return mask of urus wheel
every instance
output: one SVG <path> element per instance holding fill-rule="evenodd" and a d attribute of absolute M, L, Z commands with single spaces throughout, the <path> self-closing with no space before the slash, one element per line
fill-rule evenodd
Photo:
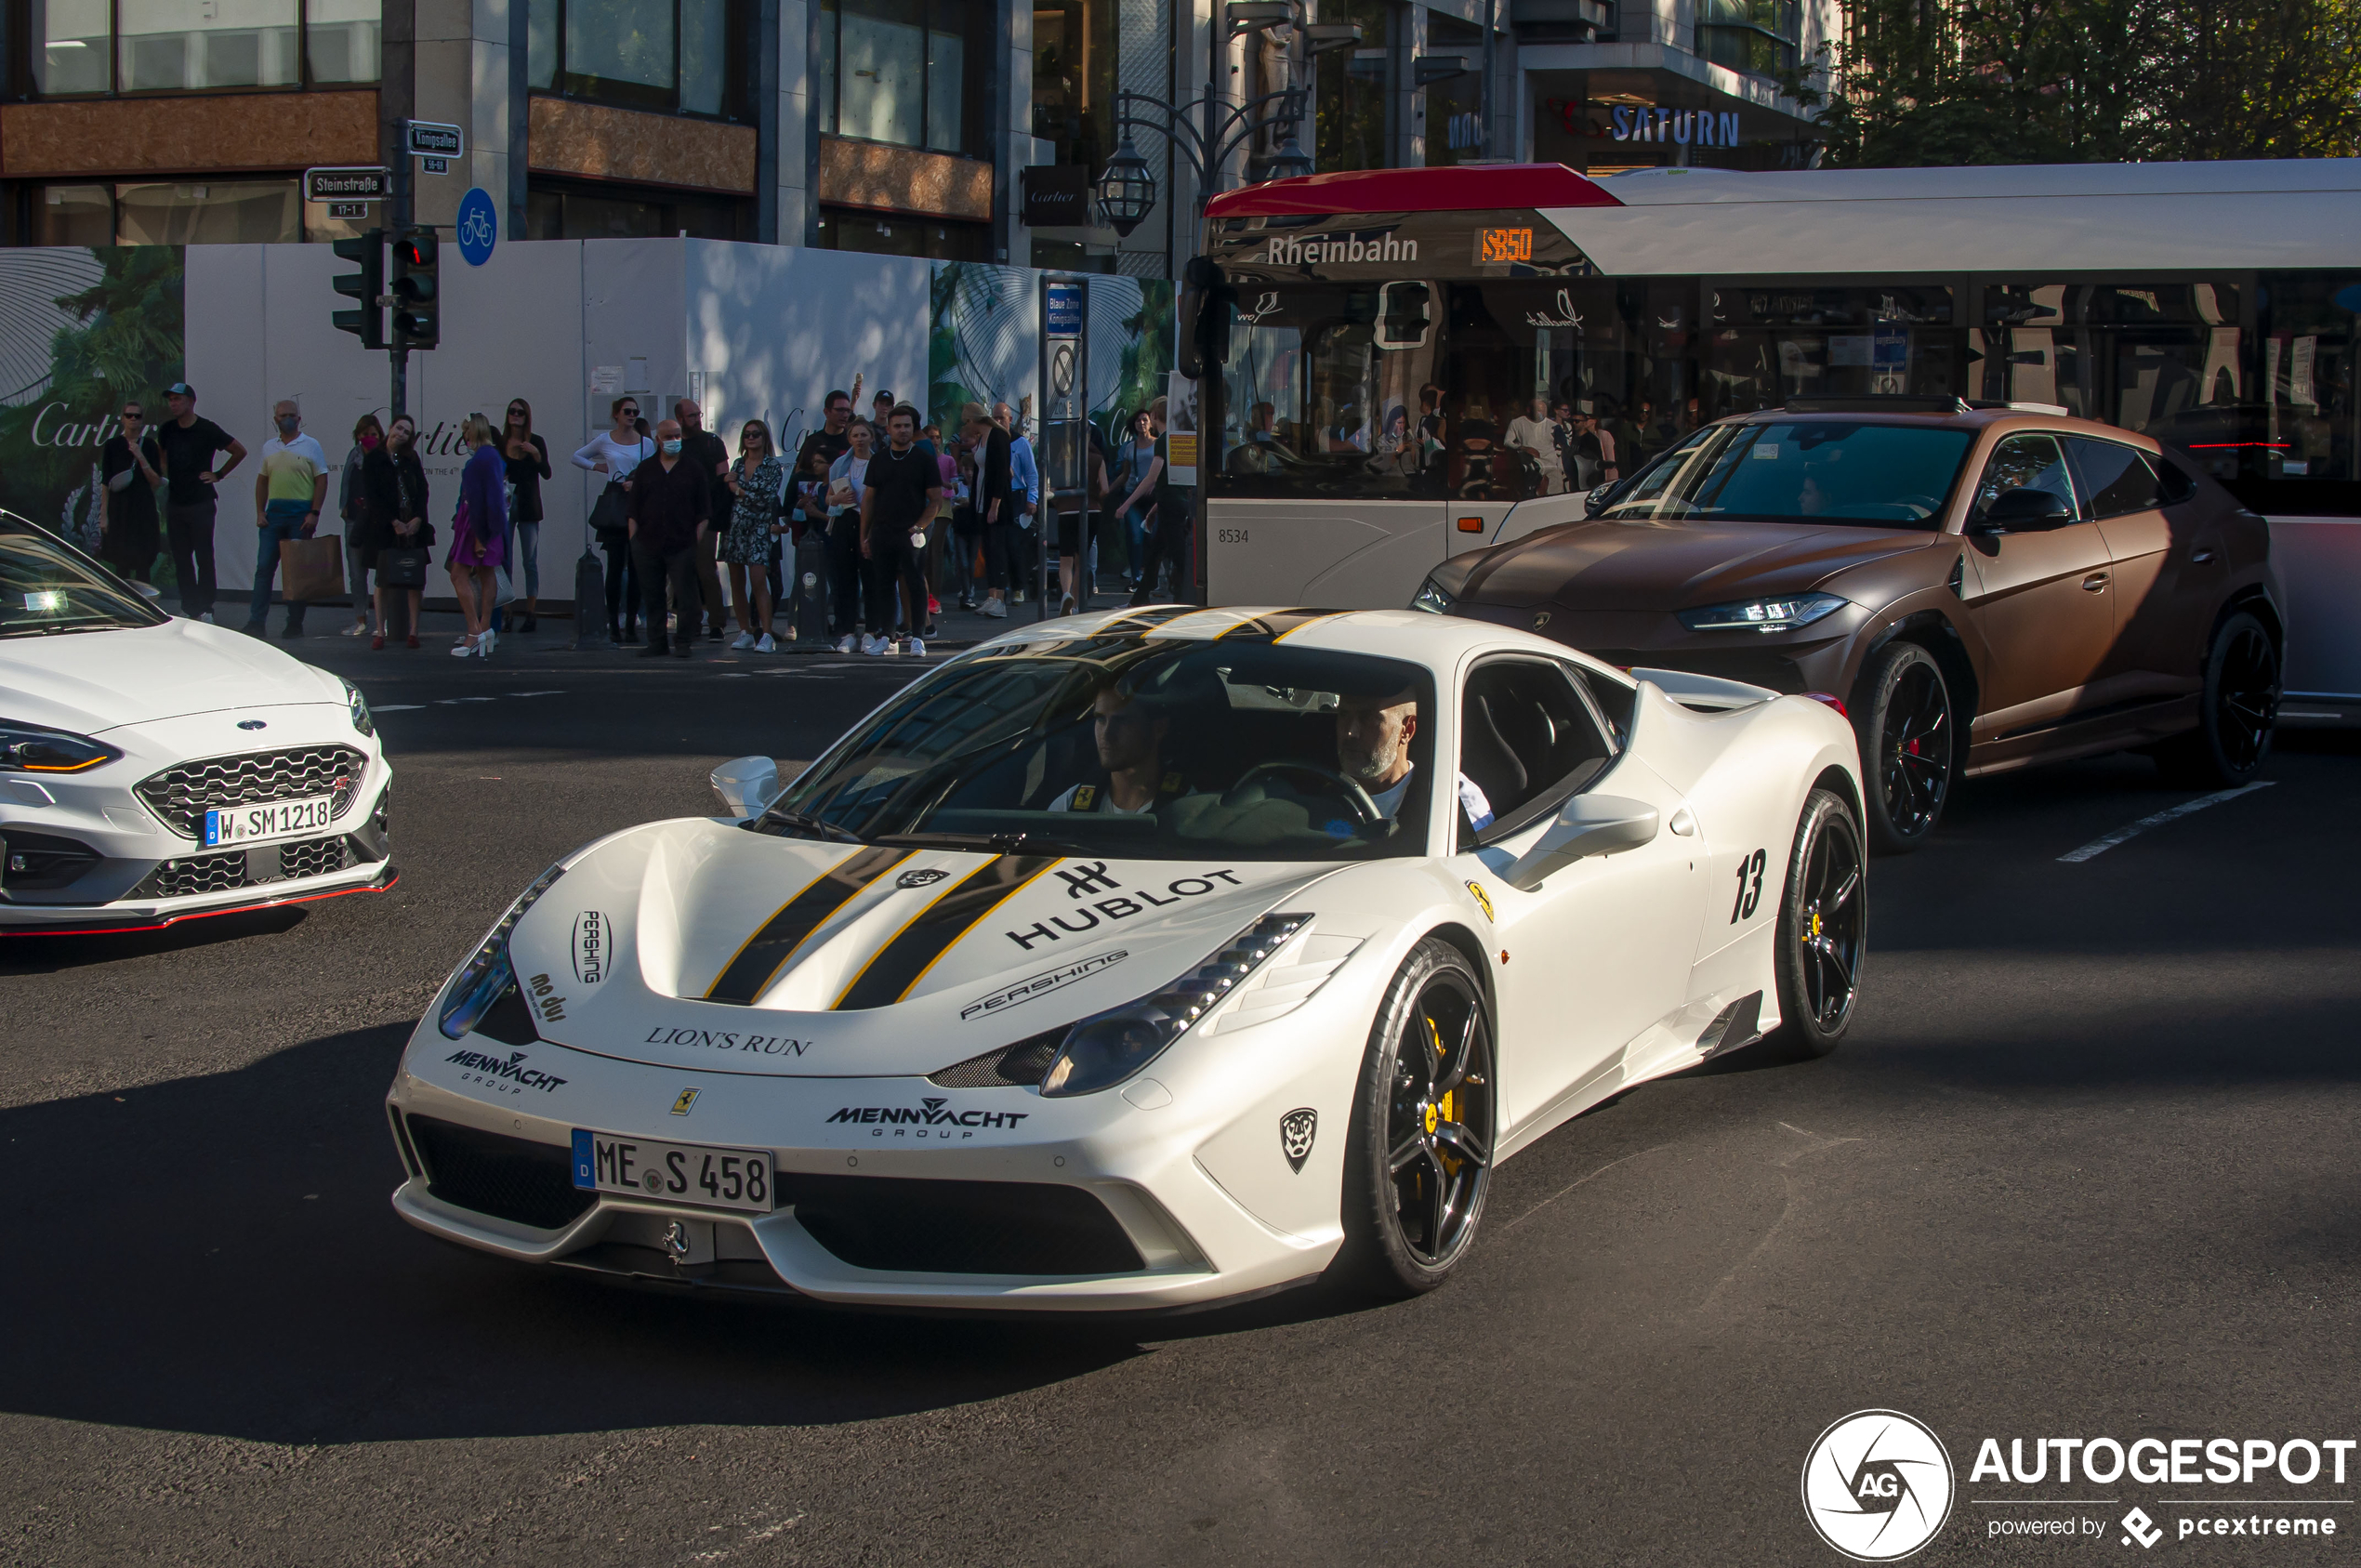
<path fill-rule="evenodd" d="M 1858 993 L 1866 939 L 1866 864 L 1861 834 L 1850 805 L 1836 793 L 1815 788 L 1809 796 L 1799 824 L 1780 910 L 1774 965 L 1784 1039 L 1805 1055 L 1823 1056 L 1835 1049 L 1849 1027 Z"/>
<path fill-rule="evenodd" d="M 1497 1126 L 1491 1024 L 1480 978 L 1462 953 L 1441 940 L 1428 939 L 1412 951 L 1387 991 L 1368 1042 L 1348 1139 L 1342 1206 L 1346 1240 L 1329 1276 L 1356 1289 L 1386 1297 L 1410 1296 L 1442 1285 L 1472 1245 L 1487 1192 Z"/>
<path fill-rule="evenodd" d="M 2170 781 L 2194 788 L 2235 787 L 2251 780 L 2268 751 L 2281 697 L 2279 656 L 2262 623 L 2253 614 L 2240 611 L 2225 618 L 2213 635 L 2204 666 L 2198 727 L 2157 749 L 2157 759 Z"/>
<path fill-rule="evenodd" d="M 1880 853 L 1898 853 L 1916 849 L 1931 836 L 1941 816 L 1954 771 L 1955 736 L 1946 683 L 1932 655 L 1917 644 L 1896 641 L 1876 654 L 1856 688 L 1861 699 L 1853 709 L 1867 796 L 1868 842 Z"/>

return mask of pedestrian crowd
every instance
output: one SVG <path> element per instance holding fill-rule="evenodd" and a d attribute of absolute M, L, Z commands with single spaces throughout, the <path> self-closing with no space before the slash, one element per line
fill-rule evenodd
<path fill-rule="evenodd" d="M 1101 541 L 1119 541 L 1131 602 L 1148 603 L 1162 576 L 1184 598 L 1192 572 L 1185 506 L 1173 505 L 1165 478 L 1163 399 L 1121 421 L 1113 447 L 1088 427 L 1088 498 L 1050 495 L 1054 527 L 1037 528 L 1045 500 L 1041 466 L 1021 413 L 1006 402 L 965 403 L 947 432 L 887 390 L 857 416 L 862 377 L 824 399 L 822 423 L 787 455 L 764 419 L 745 420 L 732 443 L 706 428 L 700 403 L 682 397 L 653 426 L 636 395 L 614 398 L 606 427 L 571 455 L 574 466 L 597 477 L 588 529 L 603 557 L 604 612 L 611 639 L 648 655 L 687 655 L 701 635 L 741 651 L 775 652 L 778 618 L 847 653 L 924 652 L 947 596 L 962 610 L 1004 619 L 1051 555 L 1062 614 L 1096 584 Z M 451 652 L 488 658 L 505 632 L 537 628 L 543 484 L 553 477 L 551 455 L 524 399 L 510 401 L 500 422 L 470 413 L 458 430 L 466 459 L 439 526 L 414 418 L 362 415 L 343 461 L 334 467 L 292 398 L 277 402 L 255 472 L 256 561 L 244 631 L 262 637 L 284 566 L 284 638 L 303 637 L 309 602 L 350 596 L 354 614 L 344 634 L 419 648 L 418 620 L 437 547 L 464 625 Z M 196 390 L 182 381 L 165 390 L 166 419 L 152 427 L 142 402 L 128 400 L 99 462 L 105 502 L 100 551 L 114 569 L 143 583 L 167 548 L 182 614 L 214 622 L 217 487 L 249 456 L 242 442 L 196 411 Z M 332 499 L 343 544 L 315 536 Z"/>

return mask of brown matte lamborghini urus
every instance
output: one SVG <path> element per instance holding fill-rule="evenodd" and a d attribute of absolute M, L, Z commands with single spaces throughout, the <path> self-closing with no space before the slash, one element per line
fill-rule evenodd
<path fill-rule="evenodd" d="M 1703 428 L 1631 477 L 1592 494 L 1590 518 L 1450 560 L 1420 588 L 1416 607 L 1518 626 L 1620 665 L 1705 672 L 1779 691 L 1832 692 L 1845 702 L 1860 739 L 1871 837 L 1886 851 L 1912 849 L 1931 833 L 1958 778 L 2118 748 L 2141 747 L 2191 785 L 2233 784 L 2249 779 L 2267 751 L 2279 697 L 2284 624 L 2263 521 L 2183 456 L 2145 437 L 2033 405 L 1973 408 L 1950 399 L 1911 398 L 1803 401 Z"/>

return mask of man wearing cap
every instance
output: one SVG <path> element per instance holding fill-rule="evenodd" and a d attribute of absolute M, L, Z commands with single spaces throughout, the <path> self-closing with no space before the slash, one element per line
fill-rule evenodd
<path fill-rule="evenodd" d="M 182 613 L 212 624 L 217 578 L 214 542 L 217 498 L 215 485 L 246 458 L 246 449 L 219 427 L 195 414 L 195 389 L 183 380 L 166 388 L 165 400 L 170 416 L 154 432 L 165 458 L 166 494 L 165 522 Z M 230 454 L 229 462 L 217 468 L 214 460 L 222 451 Z"/>

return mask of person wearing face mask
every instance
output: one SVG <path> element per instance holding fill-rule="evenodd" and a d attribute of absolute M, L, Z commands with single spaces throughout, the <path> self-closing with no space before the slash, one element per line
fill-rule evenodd
<path fill-rule="evenodd" d="M 162 450 L 146 428 L 143 405 L 136 400 L 126 402 L 122 413 L 120 433 L 110 438 L 101 451 L 101 469 L 106 499 L 100 557 L 115 571 L 133 581 L 146 583 L 160 545 L 155 490 L 164 482 Z"/>
<path fill-rule="evenodd" d="M 363 539 L 375 560 L 377 552 L 393 548 L 422 549 L 432 545 L 435 532 L 425 520 L 429 497 L 427 479 L 415 448 L 415 422 L 405 415 L 393 419 L 385 442 L 369 453 L 363 463 L 363 490 L 368 521 Z M 417 629 L 422 599 L 422 586 L 393 590 L 407 597 L 406 646 L 419 648 Z M 385 648 L 389 626 L 381 570 L 375 595 L 378 629 L 370 645 L 375 651 Z"/>
<path fill-rule="evenodd" d="M 677 421 L 666 419 L 656 427 L 657 457 L 634 468 L 627 522 L 636 569 L 641 583 L 649 639 L 642 657 L 666 652 L 666 588 L 669 583 L 678 609 L 678 633 L 669 651 L 687 658 L 692 652 L 701 603 L 694 560 L 711 519 L 707 478 L 685 454 L 681 429 Z"/>
<path fill-rule="evenodd" d="M 367 512 L 363 474 L 368 455 L 382 445 L 385 430 L 376 413 L 363 414 L 352 428 L 353 445 L 342 466 L 339 481 L 338 514 L 344 527 L 348 585 L 356 618 L 343 630 L 345 636 L 363 636 L 370 633 L 370 617 L 367 595 L 368 573 L 375 560 L 374 551 L 363 548 L 363 538 Z"/>
<path fill-rule="evenodd" d="M 268 612 L 280 561 L 280 545 L 286 541 L 312 536 L 327 493 L 325 455 L 315 439 L 301 432 L 300 410 L 293 399 L 279 401 L 272 412 L 277 433 L 264 443 L 255 490 L 257 529 L 256 567 L 245 633 L 258 638 L 266 635 Z M 289 599 L 283 638 L 291 641 L 303 636 L 304 603 Z"/>

